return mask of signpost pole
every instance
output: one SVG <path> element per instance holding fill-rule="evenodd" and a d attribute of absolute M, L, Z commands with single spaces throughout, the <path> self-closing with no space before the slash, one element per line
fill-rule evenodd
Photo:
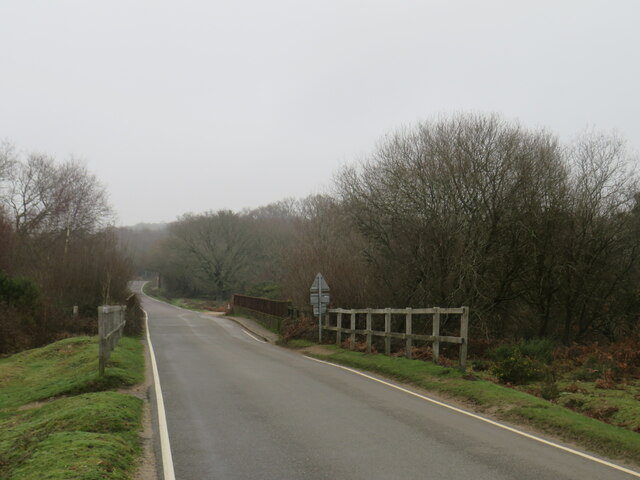
<path fill-rule="evenodd" d="M 329 287 L 320 273 L 318 273 L 310 289 L 311 294 L 310 297 L 310 303 L 313 307 L 314 311 L 313 313 L 318 316 L 318 340 L 320 344 L 322 341 L 322 328 L 323 314 L 326 311 L 330 301 L 329 298 Z M 326 318 L 327 324 L 329 323 L 329 317 Z"/>
<path fill-rule="evenodd" d="M 318 308 L 319 328 L 319 343 L 322 343 L 322 281 L 319 281 L 318 300 Z"/>

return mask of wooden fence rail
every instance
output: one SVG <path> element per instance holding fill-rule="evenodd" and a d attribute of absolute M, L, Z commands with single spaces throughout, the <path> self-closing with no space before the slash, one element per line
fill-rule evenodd
<path fill-rule="evenodd" d="M 351 350 L 355 345 L 356 335 L 362 335 L 366 337 L 366 352 L 371 353 L 373 337 L 384 337 L 385 355 L 391 355 L 391 338 L 405 340 L 405 352 L 407 358 L 412 358 L 413 340 L 431 342 L 434 362 L 439 359 L 440 343 L 452 343 L 460 345 L 460 365 L 461 369 L 466 369 L 468 334 L 469 312 L 468 307 L 452 308 L 435 308 L 408 309 L 333 309 L 328 310 L 327 325 L 323 325 L 321 329 L 336 332 L 336 342 L 339 346 L 342 342 L 342 333 L 349 334 Z M 440 335 L 440 325 L 441 315 L 451 315 L 449 314 L 460 315 L 460 336 L 447 336 Z M 413 315 L 432 315 L 432 334 L 430 335 L 412 333 L 414 329 Z M 391 331 L 392 315 L 405 315 L 405 332 Z M 384 315 L 384 331 L 376 331 L 372 329 L 373 315 Z M 356 329 L 357 314 L 366 314 L 366 329 Z M 349 316 L 350 322 L 350 328 L 342 328 L 343 316 Z M 330 325 L 332 314 L 336 316 L 335 326 Z"/>
<path fill-rule="evenodd" d="M 122 305 L 112 306 L 107 305 L 98 307 L 98 323 L 99 345 L 99 375 L 104 375 L 106 365 L 111 353 L 118 343 L 122 335 L 126 320 L 125 314 L 126 310 L 126 306 Z"/>

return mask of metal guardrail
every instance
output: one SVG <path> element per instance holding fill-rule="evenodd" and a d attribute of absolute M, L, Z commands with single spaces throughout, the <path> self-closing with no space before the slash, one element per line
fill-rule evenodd
<path fill-rule="evenodd" d="M 339 346 L 342 342 L 342 333 L 350 334 L 350 348 L 354 348 L 357 334 L 366 336 L 366 344 L 367 352 L 371 353 L 372 336 L 384 337 L 385 343 L 385 355 L 391 355 L 391 338 L 405 339 L 405 356 L 411 359 L 414 340 L 431 342 L 434 362 L 438 360 L 440 342 L 460 344 L 460 366 L 464 371 L 466 367 L 468 335 L 469 307 L 451 308 L 440 308 L 436 307 L 416 309 L 408 308 L 402 309 L 329 309 L 327 319 L 330 323 L 332 313 L 336 316 L 336 326 L 322 325 L 323 330 L 336 331 L 336 341 Z M 460 315 L 460 336 L 440 336 L 440 315 L 449 315 L 451 314 Z M 412 333 L 413 329 L 413 315 L 432 315 L 432 335 L 416 334 Z M 391 331 L 391 315 L 405 315 L 405 332 L 397 332 Z M 384 315 L 384 331 L 377 331 L 372 329 L 373 315 Z M 366 314 L 366 329 L 356 329 L 357 314 Z M 343 315 L 350 315 L 350 328 L 342 328 Z"/>
<path fill-rule="evenodd" d="M 98 307 L 98 323 L 99 345 L 99 375 L 104 375 L 106 365 L 111 353 L 118 343 L 122 336 L 124 327 L 126 322 L 126 306 L 122 305 L 111 306 L 107 305 Z"/>

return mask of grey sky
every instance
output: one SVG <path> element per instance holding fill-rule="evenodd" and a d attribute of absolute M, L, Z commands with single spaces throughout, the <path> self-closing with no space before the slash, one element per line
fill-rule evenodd
<path fill-rule="evenodd" d="M 121 224 L 172 220 L 182 213 L 258 206 L 290 196 L 300 197 L 323 190 L 339 166 L 366 155 L 385 133 L 414 122 L 460 111 L 497 112 L 531 127 L 545 127 L 567 139 L 588 126 L 618 131 L 636 152 L 640 147 L 640 1 L 399 1 L 227 1 L 111 0 L 107 2 L 80 0 L 0 0 L 0 139 L 8 139 L 22 150 L 48 152 L 61 160 L 77 156 L 106 184 Z"/>

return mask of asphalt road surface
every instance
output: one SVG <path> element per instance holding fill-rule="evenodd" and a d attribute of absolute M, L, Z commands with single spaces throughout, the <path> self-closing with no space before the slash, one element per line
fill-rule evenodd
<path fill-rule="evenodd" d="M 175 474 L 178 480 L 233 479 L 334 479 L 559 480 L 572 479 L 614 480 L 635 478 L 630 475 L 455 412 L 342 369 L 320 363 L 253 338 L 232 321 L 180 309 L 143 297 L 162 388 Z"/>

